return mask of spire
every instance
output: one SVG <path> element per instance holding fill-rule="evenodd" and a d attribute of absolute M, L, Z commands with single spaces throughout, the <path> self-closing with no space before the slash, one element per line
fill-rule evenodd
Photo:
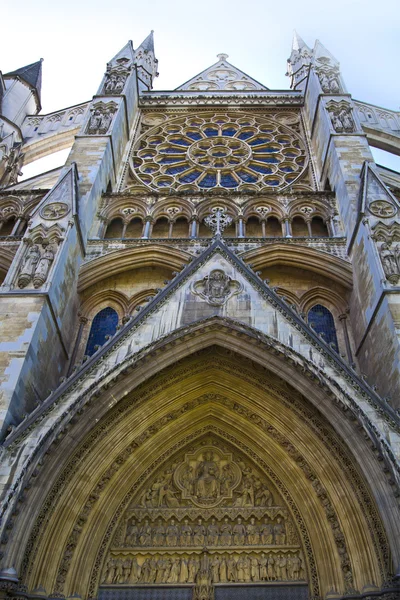
<path fill-rule="evenodd" d="M 328 63 L 330 62 L 335 65 L 339 66 L 339 62 L 327 48 L 318 40 L 316 40 L 313 50 L 314 60 L 318 65 L 318 62 L 323 63 Z"/>
<path fill-rule="evenodd" d="M 300 51 L 303 48 L 305 48 L 311 51 L 311 50 L 301 37 L 297 32 L 295 29 L 293 32 L 292 50 L 296 51 Z"/>
<path fill-rule="evenodd" d="M 111 65 L 117 64 L 123 62 L 123 59 L 126 59 L 130 61 L 133 61 L 134 57 L 134 51 L 132 43 L 132 41 L 128 41 L 118 53 L 110 60 L 108 64 Z"/>
<path fill-rule="evenodd" d="M 42 79 L 42 65 L 43 59 L 41 58 L 40 60 L 34 63 L 28 65 L 6 74 L 5 76 L 17 76 L 24 80 L 30 86 L 34 87 L 40 100 Z"/>
<path fill-rule="evenodd" d="M 139 47 L 148 52 L 153 52 L 154 54 L 154 38 L 153 33 L 154 35 L 154 30 L 150 30 L 152 31 L 150 33 L 140 45 Z"/>

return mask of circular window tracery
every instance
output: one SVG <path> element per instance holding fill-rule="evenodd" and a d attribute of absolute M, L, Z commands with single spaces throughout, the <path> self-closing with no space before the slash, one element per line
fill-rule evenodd
<path fill-rule="evenodd" d="M 260 116 L 246 116 L 234 114 L 216 114 L 212 116 L 181 117 L 168 121 L 149 130 L 139 140 L 131 161 L 131 168 L 141 182 L 152 189 L 159 189 L 168 187 L 180 190 L 198 190 L 219 187 L 239 190 L 282 189 L 294 183 L 304 172 L 306 165 L 306 155 L 304 147 L 298 134 L 282 124 Z"/>

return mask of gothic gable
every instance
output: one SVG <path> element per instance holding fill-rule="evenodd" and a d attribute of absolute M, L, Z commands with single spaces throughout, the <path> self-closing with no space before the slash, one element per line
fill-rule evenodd
<path fill-rule="evenodd" d="M 177 88 L 176 91 L 227 91 L 231 92 L 238 91 L 268 90 L 268 88 L 249 76 L 245 73 L 227 61 L 228 54 L 218 54 L 218 62 L 217 62 L 203 71 Z"/>

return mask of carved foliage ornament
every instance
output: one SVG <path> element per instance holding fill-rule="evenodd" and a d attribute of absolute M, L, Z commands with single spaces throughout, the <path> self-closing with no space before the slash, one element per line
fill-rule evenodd
<path fill-rule="evenodd" d="M 369 211 L 374 215 L 378 217 L 385 218 L 390 218 L 395 215 L 397 211 L 395 207 L 391 203 L 384 200 L 378 200 L 370 203 L 368 207 Z"/>
<path fill-rule="evenodd" d="M 237 281 L 232 279 L 221 269 L 213 269 L 210 273 L 201 280 L 196 282 L 192 286 L 192 292 L 199 296 L 212 306 L 222 306 L 234 295 L 239 294 L 243 289 L 243 285 Z"/>

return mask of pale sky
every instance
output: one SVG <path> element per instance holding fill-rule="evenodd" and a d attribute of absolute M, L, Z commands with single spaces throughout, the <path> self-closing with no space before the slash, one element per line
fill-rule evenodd
<path fill-rule="evenodd" d="M 155 81 L 155 89 L 173 89 L 216 61 L 216 54 L 223 52 L 229 54 L 229 61 L 272 89 L 289 88 L 289 80 L 286 76 L 286 61 L 290 54 L 293 29 L 297 31 L 310 47 L 317 37 L 340 62 L 347 87 L 354 98 L 388 108 L 400 110 L 400 79 L 398 73 L 398 58 L 400 54 L 400 12 L 398 0 L 337 0 L 330 2 L 311 0 L 286 0 L 282 2 L 267 0 L 203 0 L 199 2 L 180 0 L 112 0 L 70 0 L 63 2 L 44 0 L 22 0 L 10 3 L 2 11 L 2 25 L 0 39 L 0 69 L 5 73 L 43 58 L 42 114 L 89 100 L 96 92 L 108 62 L 131 38 L 135 49 L 153 28 L 155 39 L 155 50 L 159 63 L 160 76 Z M 400 171 L 400 158 L 394 157 L 390 167 Z"/>

